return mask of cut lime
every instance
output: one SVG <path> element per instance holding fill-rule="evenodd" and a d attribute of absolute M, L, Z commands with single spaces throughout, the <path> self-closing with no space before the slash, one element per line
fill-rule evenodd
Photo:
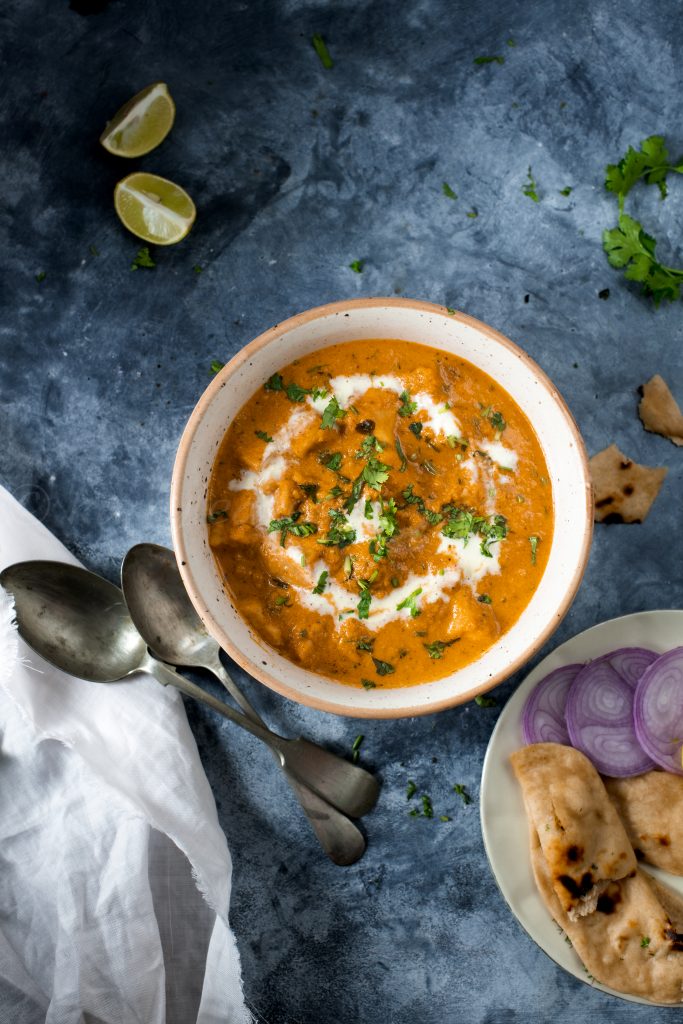
<path fill-rule="evenodd" d="M 159 82 L 146 87 L 119 109 L 100 137 L 100 142 L 110 153 L 127 158 L 138 157 L 148 153 L 160 144 L 169 132 L 173 124 L 175 115 L 175 106 L 165 83 Z"/>
<path fill-rule="evenodd" d="M 188 234 L 195 220 L 196 210 L 191 198 L 183 189 L 166 179 L 150 173 L 136 172 L 119 181 L 115 187 L 114 200 L 117 213 L 126 228 L 141 239 L 159 245 L 169 245 L 180 241 Z"/>

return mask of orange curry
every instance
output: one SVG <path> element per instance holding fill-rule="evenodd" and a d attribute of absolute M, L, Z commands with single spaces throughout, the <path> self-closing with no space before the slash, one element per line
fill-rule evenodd
<path fill-rule="evenodd" d="M 408 686 L 440 678 L 476 659 L 516 622 L 539 583 L 548 557 L 553 527 L 553 502 L 546 464 L 531 424 L 505 390 L 472 364 L 438 350 L 411 342 L 383 339 L 338 344 L 297 360 L 272 377 L 246 403 L 230 425 L 218 453 L 210 481 L 207 513 L 212 550 L 239 611 L 261 638 L 294 663 L 350 685 L 366 688 Z"/>

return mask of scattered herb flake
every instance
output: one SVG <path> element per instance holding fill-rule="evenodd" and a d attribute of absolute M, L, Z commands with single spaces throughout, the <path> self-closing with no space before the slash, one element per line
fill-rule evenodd
<path fill-rule="evenodd" d="M 428 794 L 424 794 L 420 797 L 422 805 L 422 813 L 425 818 L 434 818 L 434 813 L 431 799 Z"/>
<path fill-rule="evenodd" d="M 531 166 L 528 166 L 528 180 L 522 187 L 523 194 L 537 203 L 539 202 L 539 196 L 537 190 L 538 187 L 536 182 L 533 177 Z"/>
<path fill-rule="evenodd" d="M 95 245 L 91 244 L 89 248 L 90 253 L 95 257 L 99 256 L 99 251 Z"/>
<path fill-rule="evenodd" d="M 253 431 L 257 437 L 267 443 L 273 442 L 273 438 L 267 432 L 260 430 Z M 217 368 L 220 369 L 222 364 Z M 212 368 L 213 370 L 213 363 Z"/>
<path fill-rule="evenodd" d="M 298 485 L 303 492 L 314 504 L 318 504 L 318 493 L 319 485 L 304 483 Z"/>
<path fill-rule="evenodd" d="M 404 418 L 411 416 L 416 412 L 418 407 L 416 402 L 412 401 L 408 391 L 403 391 L 399 396 L 401 403 L 398 411 L 400 416 Z"/>
<path fill-rule="evenodd" d="M 539 539 L 537 535 L 531 535 L 529 539 L 531 550 L 531 561 L 532 565 L 536 565 L 537 550 Z"/>
<path fill-rule="evenodd" d="M 445 307 L 448 314 L 452 316 L 454 316 L 457 312 L 455 308 L 449 307 Z"/>
<path fill-rule="evenodd" d="M 497 706 L 497 701 L 495 698 L 482 695 L 477 695 L 475 698 L 475 703 L 481 707 L 488 708 Z"/>
<path fill-rule="evenodd" d="M 478 211 L 474 206 L 470 211 L 466 212 L 466 216 L 471 219 L 476 219 L 479 215 Z"/>
<path fill-rule="evenodd" d="M 357 607 L 357 616 L 360 621 L 369 617 L 369 610 L 372 598 L 370 590 L 371 583 L 367 580 L 359 580 L 358 584 L 360 591 L 360 598 Z"/>
<path fill-rule="evenodd" d="M 414 421 L 409 425 L 409 429 L 411 433 L 413 433 L 416 438 L 420 437 L 423 427 L 423 423 L 419 421 Z"/>
<path fill-rule="evenodd" d="M 505 62 L 505 58 L 501 55 L 496 55 L 492 56 L 479 56 L 473 59 L 473 63 L 476 65 L 483 65 L 492 63 L 496 63 L 502 66 Z"/>
<path fill-rule="evenodd" d="M 330 429 L 334 428 L 336 421 L 343 418 L 346 414 L 346 410 L 341 408 L 334 394 L 324 410 L 322 416 L 321 429 Z"/>
<path fill-rule="evenodd" d="M 358 274 L 362 274 L 365 260 L 356 259 L 349 264 L 349 269 Z"/>
<path fill-rule="evenodd" d="M 481 603 L 489 605 L 492 604 L 492 600 L 490 596 L 484 593 L 478 596 L 477 600 Z"/>
<path fill-rule="evenodd" d="M 441 641 L 437 640 L 430 643 L 424 643 L 423 645 L 427 651 L 431 659 L 436 660 L 441 659 L 446 648 L 450 647 L 461 638 L 455 638 L 448 641 Z"/>
<path fill-rule="evenodd" d="M 317 526 L 313 523 L 307 522 L 299 523 L 301 512 L 296 512 L 289 516 L 283 517 L 279 519 L 271 521 L 268 527 L 268 533 L 280 531 L 280 546 L 285 547 L 287 534 L 292 534 L 293 536 L 302 537 L 308 536 L 317 532 Z"/>
<path fill-rule="evenodd" d="M 396 606 L 397 610 L 409 609 L 411 618 L 419 616 L 421 612 L 418 606 L 417 599 L 422 592 L 422 587 L 420 587 L 415 590 Z"/>
<path fill-rule="evenodd" d="M 332 68 L 334 63 L 322 35 L 318 34 L 314 34 L 311 41 L 323 67 L 328 70 Z"/>
<path fill-rule="evenodd" d="M 373 656 L 372 660 L 373 660 L 377 674 L 381 676 L 392 674 L 395 672 L 395 667 L 389 662 L 378 659 Z"/>
<path fill-rule="evenodd" d="M 464 804 L 468 805 L 472 803 L 472 799 L 465 789 L 464 785 L 460 784 L 454 784 L 452 788 L 455 793 L 460 796 Z"/>
<path fill-rule="evenodd" d="M 283 383 L 283 379 L 281 374 L 275 372 L 264 385 L 264 390 L 271 391 L 284 391 Z"/>
<path fill-rule="evenodd" d="M 559 194 L 565 197 L 567 197 L 572 193 L 573 189 L 572 187 L 568 186 L 559 191 Z"/>
<path fill-rule="evenodd" d="M 444 195 L 448 198 L 452 200 L 457 200 L 457 195 L 452 188 L 447 182 L 443 182 L 442 187 L 442 191 Z"/>
<path fill-rule="evenodd" d="M 220 509 L 212 512 L 207 515 L 207 523 L 212 524 L 222 519 L 226 519 L 228 514 L 226 510 Z"/>
<path fill-rule="evenodd" d="M 353 743 L 351 752 L 352 754 L 352 760 L 355 764 L 359 760 L 360 752 L 360 747 L 364 739 L 364 735 L 359 733 L 356 737 Z"/>
<path fill-rule="evenodd" d="M 373 681 L 366 678 L 361 678 L 361 683 L 364 689 L 369 690 L 376 688 L 377 684 Z"/>
<path fill-rule="evenodd" d="M 35 274 L 35 279 L 37 283 L 41 283 L 45 280 L 46 276 L 46 272 L 42 271 L 39 272 Z"/>
<path fill-rule="evenodd" d="M 409 780 L 406 787 L 406 798 L 409 800 L 414 796 L 417 790 L 417 786 L 413 780 Z"/>
<path fill-rule="evenodd" d="M 327 570 L 323 570 L 321 573 L 315 586 L 313 589 L 312 593 L 319 595 L 322 595 L 325 588 L 328 577 L 329 574 Z"/>
<path fill-rule="evenodd" d="M 149 247 L 145 246 L 139 250 L 131 265 L 131 270 L 136 270 L 139 268 L 153 268 L 157 265 L 150 255 Z"/>
<path fill-rule="evenodd" d="M 651 941 L 650 937 L 642 936 L 640 944 L 641 948 L 645 948 L 649 947 Z"/>
<path fill-rule="evenodd" d="M 370 652 L 373 650 L 375 639 L 374 637 L 367 637 L 365 638 L 360 638 L 356 643 L 356 649 L 358 650 Z"/>

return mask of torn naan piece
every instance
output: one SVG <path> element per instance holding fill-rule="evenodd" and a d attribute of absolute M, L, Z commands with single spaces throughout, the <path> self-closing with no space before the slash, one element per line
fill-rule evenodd
<path fill-rule="evenodd" d="M 639 389 L 641 396 L 638 408 L 638 413 L 644 427 L 647 431 L 659 434 L 670 440 L 677 446 L 683 446 L 683 414 L 666 383 L 661 376 L 657 374 L 646 384 Z"/>
<path fill-rule="evenodd" d="M 654 770 L 635 777 L 604 779 L 606 790 L 623 823 L 637 859 L 653 865 L 676 875 L 683 875 L 683 776 Z"/>
<path fill-rule="evenodd" d="M 597 981 L 617 991 L 645 998 L 654 1002 L 671 1004 L 683 1002 L 683 900 L 640 870 L 629 876 L 609 884 L 598 900 L 595 911 L 587 916 L 572 920 L 563 910 L 557 898 L 537 833 L 532 828 L 531 843 L 532 866 L 539 891 L 551 915 L 566 934 L 589 974 Z"/>
<path fill-rule="evenodd" d="M 644 521 L 657 496 L 668 471 L 666 467 L 650 467 L 637 464 L 623 454 L 616 445 L 614 443 L 590 459 L 590 469 L 593 483 L 595 507 L 594 518 L 596 522 L 613 523 L 632 523 Z"/>
<path fill-rule="evenodd" d="M 527 746 L 510 755 L 512 766 L 521 788 L 529 822 L 536 831 L 550 878 L 550 883 L 564 914 L 573 921 L 593 912 L 601 895 L 611 883 L 635 872 L 636 859 L 625 830 L 597 772 L 589 760 L 578 750 L 561 744 L 541 743 Z"/>

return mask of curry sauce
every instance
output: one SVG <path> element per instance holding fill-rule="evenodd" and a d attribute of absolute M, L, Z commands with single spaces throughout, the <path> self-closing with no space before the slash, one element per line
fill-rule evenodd
<path fill-rule="evenodd" d="M 515 623 L 538 585 L 547 562 L 553 531 L 553 502 L 546 464 L 531 424 L 505 390 L 478 368 L 440 350 L 406 341 L 375 339 L 338 344 L 297 360 L 272 377 L 246 403 L 229 426 L 218 452 L 209 486 L 207 515 L 211 547 L 238 610 L 260 637 L 294 663 L 347 684 L 364 688 L 407 686 L 438 679 L 475 660 Z"/>

